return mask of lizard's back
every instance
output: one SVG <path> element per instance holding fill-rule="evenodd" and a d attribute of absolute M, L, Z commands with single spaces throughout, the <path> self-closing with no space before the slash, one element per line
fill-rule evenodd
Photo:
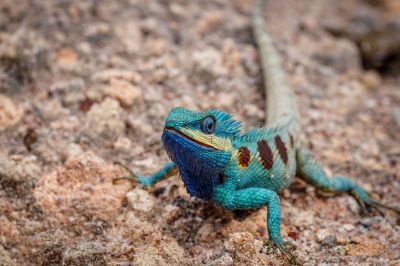
<path fill-rule="evenodd" d="M 286 123 L 276 127 L 254 128 L 249 130 L 233 141 L 233 146 L 232 159 L 230 164 L 225 171 L 229 175 L 231 171 L 235 171 L 240 177 L 238 188 L 255 187 L 266 188 L 271 190 L 278 191 L 289 185 L 296 172 L 296 154 L 295 139 L 290 129 L 293 124 L 291 120 Z"/>

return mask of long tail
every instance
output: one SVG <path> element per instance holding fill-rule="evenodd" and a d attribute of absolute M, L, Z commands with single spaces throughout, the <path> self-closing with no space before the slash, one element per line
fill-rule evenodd
<path fill-rule="evenodd" d="M 299 113 L 294 93 L 289 83 L 284 69 L 282 65 L 281 58 L 273 43 L 272 39 L 269 34 L 263 18 L 263 9 L 265 5 L 265 0 L 256 0 L 255 6 L 253 11 L 252 22 L 253 31 L 259 51 L 260 55 L 263 76 L 267 99 L 266 112 L 267 116 L 266 125 L 270 127 L 275 126 L 291 121 L 292 130 L 296 130 L 296 134 L 300 132 Z"/>

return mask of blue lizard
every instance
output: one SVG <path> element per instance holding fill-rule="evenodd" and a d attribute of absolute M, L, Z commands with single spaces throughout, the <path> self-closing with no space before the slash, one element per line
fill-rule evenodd
<path fill-rule="evenodd" d="M 254 10 L 252 22 L 257 44 L 259 48 L 268 101 L 267 108 L 267 122 L 265 128 L 254 128 L 242 133 L 240 122 L 232 119 L 232 115 L 216 109 L 199 112 L 180 107 L 173 108 L 166 118 L 162 141 L 169 157 L 172 161 L 164 166 L 161 170 L 149 176 L 134 174 L 128 178 L 137 180 L 144 185 L 151 185 L 160 180 L 179 173 L 190 196 L 213 201 L 227 209 L 240 209 L 267 206 L 267 223 L 269 239 L 294 263 L 299 263 L 293 254 L 291 244 L 283 240 L 280 232 L 281 214 L 278 191 L 289 186 L 295 175 L 322 190 L 329 192 L 349 192 L 355 197 L 363 208 L 374 206 L 390 208 L 371 199 L 363 188 L 347 177 L 342 176 L 328 177 L 309 150 L 302 147 L 300 143 L 300 131 L 299 115 L 294 93 L 289 84 L 281 64 L 281 60 L 266 29 L 262 16 L 263 1 L 258 1 Z"/>

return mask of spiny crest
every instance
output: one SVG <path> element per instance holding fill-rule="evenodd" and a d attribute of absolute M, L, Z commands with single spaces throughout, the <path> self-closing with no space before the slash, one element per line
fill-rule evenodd
<path fill-rule="evenodd" d="M 243 141 L 257 141 L 261 139 L 263 139 L 268 136 L 273 136 L 278 134 L 283 130 L 285 130 L 285 125 L 281 125 L 277 127 L 261 128 L 252 128 L 245 132 L 239 138 Z"/>
<path fill-rule="evenodd" d="M 233 115 L 217 109 L 209 109 L 208 112 L 216 117 L 217 120 L 226 120 L 230 119 Z"/>
<path fill-rule="evenodd" d="M 293 125 L 293 119 L 289 119 L 289 120 L 283 122 L 276 125 L 277 126 L 262 128 L 252 128 L 245 132 L 240 136 L 240 140 L 245 141 L 257 141 L 266 137 L 267 136 L 273 136 L 279 134 L 283 131 L 285 131 Z"/>
<path fill-rule="evenodd" d="M 275 133 L 277 129 L 273 128 L 252 128 L 247 131 L 243 133 L 240 137 L 241 140 L 244 141 L 257 141 Z"/>
<path fill-rule="evenodd" d="M 224 131 L 228 134 L 234 136 L 239 136 L 241 132 L 241 122 L 233 119 L 231 119 L 233 115 L 222 111 L 217 109 L 209 109 L 208 112 L 213 115 L 217 120 L 218 122 L 223 124 Z"/>

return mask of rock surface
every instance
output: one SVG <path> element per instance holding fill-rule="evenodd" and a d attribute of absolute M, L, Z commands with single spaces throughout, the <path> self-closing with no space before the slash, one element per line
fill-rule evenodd
<path fill-rule="evenodd" d="M 168 159 L 160 141 L 164 120 L 170 108 L 181 105 L 196 110 L 219 107 L 233 114 L 248 127 L 264 125 L 265 101 L 257 51 L 251 32 L 249 17 L 253 0 L 222 1 L 104 1 L 2 0 L 0 4 L 0 265 L 284 265 L 285 261 L 277 250 L 266 247 L 266 207 L 247 211 L 228 211 L 208 202 L 190 198 L 178 176 L 146 188 L 129 181 L 112 182 L 113 178 L 128 174 L 112 162 L 121 161 L 137 172 L 148 174 L 160 168 Z M 370 192 L 372 197 L 391 205 L 399 202 L 400 140 L 400 75 L 388 76 L 361 68 L 357 47 L 351 40 L 336 37 L 326 30 L 325 21 L 333 20 L 346 21 L 359 14 L 370 14 L 386 23 L 400 16 L 397 0 L 385 0 L 384 4 L 376 5 L 379 1 L 343 1 L 290 0 L 286 1 L 268 1 L 265 17 L 299 102 L 303 130 L 302 143 L 314 151 L 328 173 L 352 176 Z M 306 265 L 398 265 L 400 245 L 399 217 L 389 211 L 373 212 L 367 217 L 360 216 L 357 202 L 348 195 L 330 197 L 297 180 L 281 194 L 283 238 L 297 245 L 296 253 Z"/>

